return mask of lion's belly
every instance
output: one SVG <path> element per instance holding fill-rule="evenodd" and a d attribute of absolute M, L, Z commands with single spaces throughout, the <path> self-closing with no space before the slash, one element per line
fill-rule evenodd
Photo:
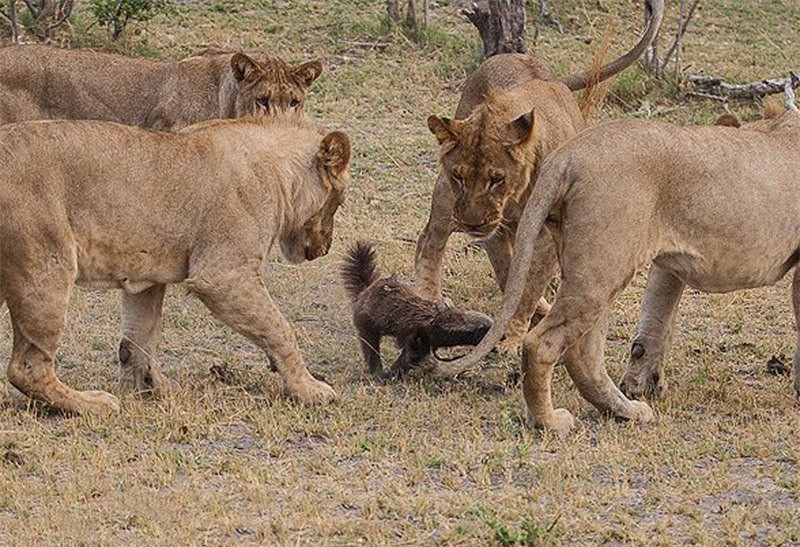
<path fill-rule="evenodd" d="M 177 283 L 182 281 L 188 276 L 188 260 L 180 256 L 170 256 L 156 251 L 141 249 L 134 251 L 129 250 L 79 246 L 78 251 L 78 274 L 76 282 L 80 285 L 93 288 L 110 289 L 122 289 L 130 293 L 137 293 L 143 291 L 156 284 Z"/>
<path fill-rule="evenodd" d="M 783 257 L 757 255 L 746 258 L 740 253 L 712 257 L 691 253 L 665 253 L 654 259 L 654 263 L 670 272 L 692 288 L 711 293 L 722 293 L 771 285 L 781 279 L 797 262 L 797 254 L 788 250 Z"/>

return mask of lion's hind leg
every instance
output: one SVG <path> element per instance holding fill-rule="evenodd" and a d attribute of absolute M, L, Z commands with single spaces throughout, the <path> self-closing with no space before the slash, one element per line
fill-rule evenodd
<path fill-rule="evenodd" d="M 800 407 L 800 268 L 796 267 L 794 274 L 792 288 L 792 298 L 795 317 L 796 329 L 797 335 L 796 346 L 793 358 L 793 378 L 795 393 L 795 404 Z"/>
<path fill-rule="evenodd" d="M 571 279 L 566 279 L 562 284 L 551 311 L 527 336 L 523 344 L 523 392 L 528 411 L 528 419 L 532 426 L 564 432 L 570 429 L 575 422 L 572 416 L 566 409 L 554 409 L 551 397 L 551 387 L 554 365 L 562 354 L 569 373 L 582 395 L 597 408 L 620 418 L 647 421 L 652 418 L 652 412 L 647 404 L 628 400 L 616 387 L 607 375 L 603 361 L 607 312 L 612 298 L 593 301 L 592 294 L 583 287 L 572 287 Z M 585 278 L 577 275 L 579 286 Z"/>
<path fill-rule="evenodd" d="M 120 406 L 116 397 L 103 391 L 77 391 L 66 386 L 55 375 L 54 358 L 62 333 L 70 290 L 76 275 L 76 266 L 73 260 L 57 258 L 53 254 L 44 272 L 38 272 L 38 280 L 23 279 L 21 275 L 10 279 L 8 273 L 4 271 L 3 287 L 5 291 L 13 329 L 13 351 L 7 374 L 11 384 L 29 397 L 42 401 L 55 408 L 70 413 L 93 413 L 100 414 L 119 411 Z M 18 265 L 19 271 L 24 269 Z"/>
<path fill-rule="evenodd" d="M 570 376 L 578 388 L 582 396 L 600 410 L 622 420 L 650 421 L 653 417 L 652 411 L 646 403 L 628 400 L 608 376 L 604 363 L 604 351 L 608 321 L 605 313 L 581 338 L 579 342 L 570 347 L 564 355 L 564 362 Z"/>
<path fill-rule="evenodd" d="M 679 302 L 685 286 L 682 281 L 654 263 L 648 275 L 644 299 L 636 334 L 632 344 L 627 369 L 620 382 L 621 390 L 629 397 L 638 399 L 659 396 L 667 389 L 667 382 L 664 372 L 664 360 L 671 343 L 674 319 Z"/>
<path fill-rule="evenodd" d="M 161 325 L 162 307 L 166 286 L 161 283 L 136 294 L 123 293 L 122 337 L 120 341 L 118 354 L 119 360 L 120 384 L 125 389 L 140 393 L 152 393 L 157 396 L 164 395 L 168 388 L 168 382 L 161 372 L 155 356 L 161 335 Z"/>

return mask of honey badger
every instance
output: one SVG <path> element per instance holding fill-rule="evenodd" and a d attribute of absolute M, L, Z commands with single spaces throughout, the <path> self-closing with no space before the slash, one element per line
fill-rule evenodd
<path fill-rule="evenodd" d="M 476 345 L 491 327 L 493 321 L 486 315 L 478 312 L 456 309 L 439 302 L 420 298 L 410 286 L 399 281 L 393 276 L 381 278 L 376 265 L 376 252 L 372 244 L 359 240 L 346 255 L 341 268 L 341 276 L 352 303 L 354 324 L 359 335 L 361 348 L 368 371 L 373 374 L 382 373 L 383 369 L 380 354 L 380 341 L 383 336 L 393 336 L 402 353 L 386 373 L 390 377 L 400 377 L 413 366 L 432 355 L 438 348 L 465 345 Z"/>

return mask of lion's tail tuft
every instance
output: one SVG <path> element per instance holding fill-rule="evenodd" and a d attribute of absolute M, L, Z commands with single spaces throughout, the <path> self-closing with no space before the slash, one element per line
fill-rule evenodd
<path fill-rule="evenodd" d="M 376 252 L 374 247 L 371 243 L 364 241 L 357 241 L 346 254 L 342 264 L 340 272 L 342 279 L 351 301 L 355 302 L 363 291 L 371 284 L 379 278 L 379 273 L 377 269 Z"/>

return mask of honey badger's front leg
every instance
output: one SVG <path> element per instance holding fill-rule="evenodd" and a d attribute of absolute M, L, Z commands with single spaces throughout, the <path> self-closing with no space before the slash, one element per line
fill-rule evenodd
<path fill-rule="evenodd" d="M 326 402 L 335 399 L 336 393 L 329 385 L 314 378 L 309 372 L 300 353 L 292 327 L 275 305 L 261 280 L 259 264 L 251 264 L 234 269 L 198 268 L 187 281 L 187 285 L 214 314 L 232 328 L 249 339 L 265 351 L 271 363 L 275 365 L 282 377 L 286 395 L 305 403 Z"/>

